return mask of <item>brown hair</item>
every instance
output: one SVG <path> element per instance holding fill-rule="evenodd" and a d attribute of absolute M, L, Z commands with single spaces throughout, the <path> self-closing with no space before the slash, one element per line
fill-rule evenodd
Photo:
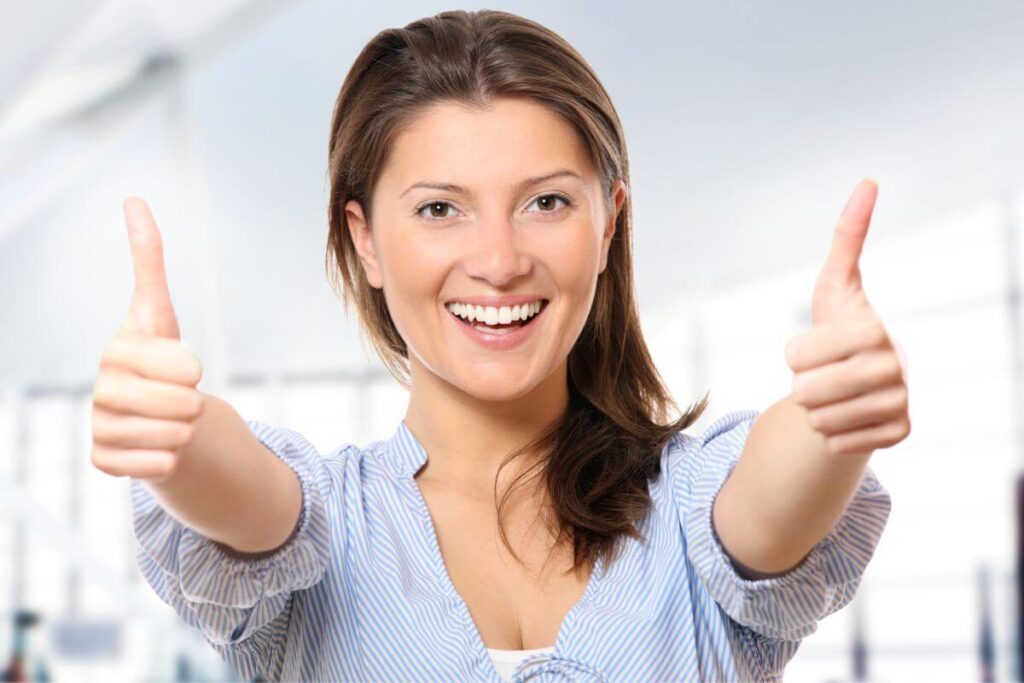
<path fill-rule="evenodd" d="M 678 410 L 653 363 L 642 336 L 635 299 L 632 267 L 629 169 L 623 130 L 610 97 L 585 59 L 562 37 L 536 22 L 502 11 L 447 11 L 378 33 L 361 51 L 343 82 L 334 107 L 329 138 L 328 278 L 337 295 L 340 284 L 346 314 L 351 300 L 355 303 L 362 328 L 392 375 L 406 388 L 410 387 L 408 350 L 390 316 L 383 292 L 368 283 L 349 233 L 344 206 L 351 198 L 360 202 L 368 223 L 373 188 L 397 132 L 427 106 L 444 100 L 482 108 L 498 96 L 529 97 L 564 117 L 575 128 L 601 179 L 607 205 L 612 205 L 611 188 L 616 178 L 623 180 L 628 192 L 619 214 L 606 268 L 599 276 L 590 315 L 568 358 L 570 404 L 564 416 L 532 442 L 513 452 L 501 465 L 529 451 L 549 454 L 539 460 L 557 529 L 556 547 L 566 536 L 573 541 L 573 571 L 603 556 L 606 564 L 615 558 L 618 537 L 644 538 L 632 524 L 645 516 L 652 505 L 647 482 L 660 476 L 660 452 L 672 435 L 696 421 L 708 404 L 708 394 L 677 419 L 664 424 L 670 409 Z M 513 485 L 498 505 L 499 530 L 505 546 L 518 559 L 506 536 L 501 512 Z"/>

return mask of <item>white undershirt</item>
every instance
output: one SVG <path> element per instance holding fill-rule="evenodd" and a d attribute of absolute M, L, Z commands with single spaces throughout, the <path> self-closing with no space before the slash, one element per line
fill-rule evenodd
<path fill-rule="evenodd" d="M 554 650 L 554 646 L 549 647 L 523 650 L 506 650 L 486 648 L 496 669 L 504 680 L 510 681 L 515 667 L 526 657 L 539 653 L 546 652 L 550 652 Z"/>

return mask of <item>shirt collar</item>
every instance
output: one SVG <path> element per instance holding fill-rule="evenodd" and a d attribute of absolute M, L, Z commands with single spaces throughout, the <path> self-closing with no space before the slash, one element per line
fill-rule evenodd
<path fill-rule="evenodd" d="M 399 423 L 395 431 L 386 444 L 386 452 L 388 460 L 394 468 L 398 476 L 411 478 L 414 474 L 420 470 L 427 460 L 427 455 L 425 450 L 410 430 L 403 419 Z"/>

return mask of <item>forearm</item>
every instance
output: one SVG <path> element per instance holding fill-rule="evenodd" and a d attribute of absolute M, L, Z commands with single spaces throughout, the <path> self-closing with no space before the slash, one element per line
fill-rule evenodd
<path fill-rule="evenodd" d="M 804 407 L 795 402 L 791 395 L 772 405 L 755 419 L 740 458 L 715 500 L 712 513 L 715 531 L 738 571 L 747 578 L 757 579 L 785 573 L 800 563 L 814 546 L 825 537 L 842 515 L 854 495 L 872 452 L 838 455 L 827 452 L 823 435 L 811 428 Z"/>
<path fill-rule="evenodd" d="M 260 442 L 232 406 L 216 396 L 204 394 L 206 402 L 202 415 L 195 420 L 196 432 L 191 444 L 180 452 L 178 461 L 171 473 L 160 479 L 142 479 L 143 483 L 171 515 L 203 535 L 226 546 L 230 554 L 241 557 L 250 554 L 264 554 L 281 546 L 290 536 L 298 520 L 302 501 L 301 486 L 295 473 Z"/>

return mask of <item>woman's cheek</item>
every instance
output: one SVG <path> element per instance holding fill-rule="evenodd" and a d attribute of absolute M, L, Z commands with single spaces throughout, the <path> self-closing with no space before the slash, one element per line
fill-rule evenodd
<path fill-rule="evenodd" d="M 557 268 L 558 278 L 576 296 L 587 296 L 592 289 L 600 262 L 600 256 L 597 243 L 594 239 L 591 228 L 587 227 L 574 232 L 574 240 L 564 243 L 550 258 L 551 267 Z"/>
<path fill-rule="evenodd" d="M 398 288 L 406 295 L 418 299 L 430 295 L 429 287 L 436 283 L 443 260 L 443 255 L 426 243 L 423 236 L 411 233 L 390 240 L 387 246 L 387 261 L 391 276 Z"/>

